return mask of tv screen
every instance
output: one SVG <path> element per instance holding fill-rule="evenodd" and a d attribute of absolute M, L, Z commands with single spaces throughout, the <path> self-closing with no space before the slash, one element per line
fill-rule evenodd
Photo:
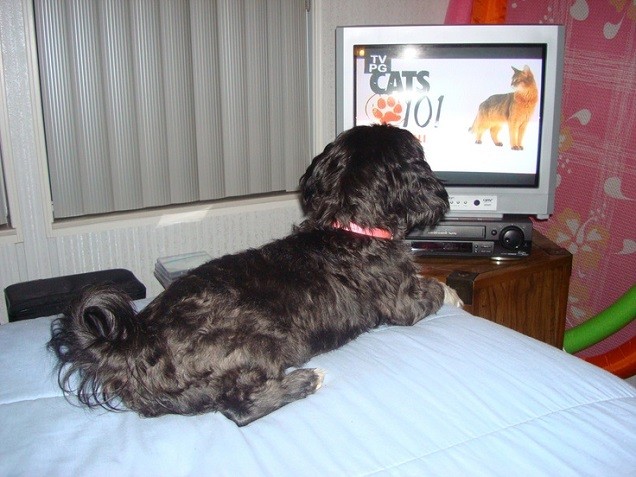
<path fill-rule="evenodd" d="M 408 129 L 422 142 L 428 162 L 447 187 L 451 196 L 451 215 L 492 217 L 510 214 L 527 214 L 544 218 L 552 212 L 555 188 L 562 60 L 562 27 L 474 26 L 391 26 L 387 27 L 345 27 L 337 29 L 338 132 L 353 126 L 382 122 Z"/>

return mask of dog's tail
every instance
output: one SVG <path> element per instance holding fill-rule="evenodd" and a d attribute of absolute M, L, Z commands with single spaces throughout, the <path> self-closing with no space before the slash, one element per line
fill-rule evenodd
<path fill-rule="evenodd" d="M 129 296 L 119 289 L 101 286 L 87 289 L 69 308 L 69 312 L 54 321 L 51 329 L 52 337 L 48 344 L 49 349 L 55 352 L 58 359 L 58 381 L 65 394 L 75 394 L 80 402 L 90 407 L 100 406 L 116 410 L 118 405 L 112 401 L 117 394 L 117 385 L 106 385 L 103 377 L 112 375 L 113 368 L 126 368 L 128 362 L 127 355 L 133 353 L 140 332 L 136 314 Z M 104 366 L 111 368 L 109 373 L 102 373 Z"/>

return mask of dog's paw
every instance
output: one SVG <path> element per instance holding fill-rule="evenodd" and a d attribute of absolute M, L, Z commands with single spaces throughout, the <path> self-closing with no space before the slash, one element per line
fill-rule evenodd
<path fill-rule="evenodd" d="M 325 376 L 325 371 L 321 369 L 317 368 L 316 368 L 312 370 L 314 371 L 314 373 L 316 376 L 316 387 L 315 389 L 317 390 L 321 388 L 323 384 Z"/>
<path fill-rule="evenodd" d="M 444 304 L 447 304 L 461 308 L 464 304 L 464 303 L 459 296 L 455 290 L 446 284 L 442 283 L 444 290 Z"/>
<path fill-rule="evenodd" d="M 325 374 L 323 370 L 312 368 L 301 368 L 293 371 L 286 375 L 283 382 L 288 394 L 295 397 L 296 399 L 308 396 L 308 395 L 313 393 L 322 386 Z"/>

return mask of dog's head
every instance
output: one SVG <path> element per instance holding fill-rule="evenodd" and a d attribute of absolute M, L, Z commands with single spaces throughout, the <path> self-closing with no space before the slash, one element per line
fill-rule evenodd
<path fill-rule="evenodd" d="M 441 182 L 435 177 L 426 161 L 420 142 L 409 131 L 387 125 L 358 126 L 342 133 L 316 157 L 300 180 L 301 202 L 307 219 L 324 228 L 337 222 L 346 226 L 352 223 L 367 228 L 382 228 L 390 231 L 396 239 L 403 238 L 408 230 L 417 225 L 431 225 L 439 221 L 448 209 L 448 195 Z"/>

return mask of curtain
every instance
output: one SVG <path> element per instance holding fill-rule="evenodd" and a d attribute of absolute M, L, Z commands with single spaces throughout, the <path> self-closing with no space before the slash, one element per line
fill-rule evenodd
<path fill-rule="evenodd" d="M 504 24 L 506 20 L 507 4 L 507 0 L 450 0 L 447 9 L 445 20 L 445 24 Z"/>
<path fill-rule="evenodd" d="M 472 15 L 471 20 L 473 24 L 506 24 L 506 13 L 508 0 L 473 0 Z"/>
<path fill-rule="evenodd" d="M 310 158 L 305 19 L 305 4 L 299 0 L 101 0 L 34 0 L 39 64 L 47 151 L 55 219 L 295 189 Z"/>

